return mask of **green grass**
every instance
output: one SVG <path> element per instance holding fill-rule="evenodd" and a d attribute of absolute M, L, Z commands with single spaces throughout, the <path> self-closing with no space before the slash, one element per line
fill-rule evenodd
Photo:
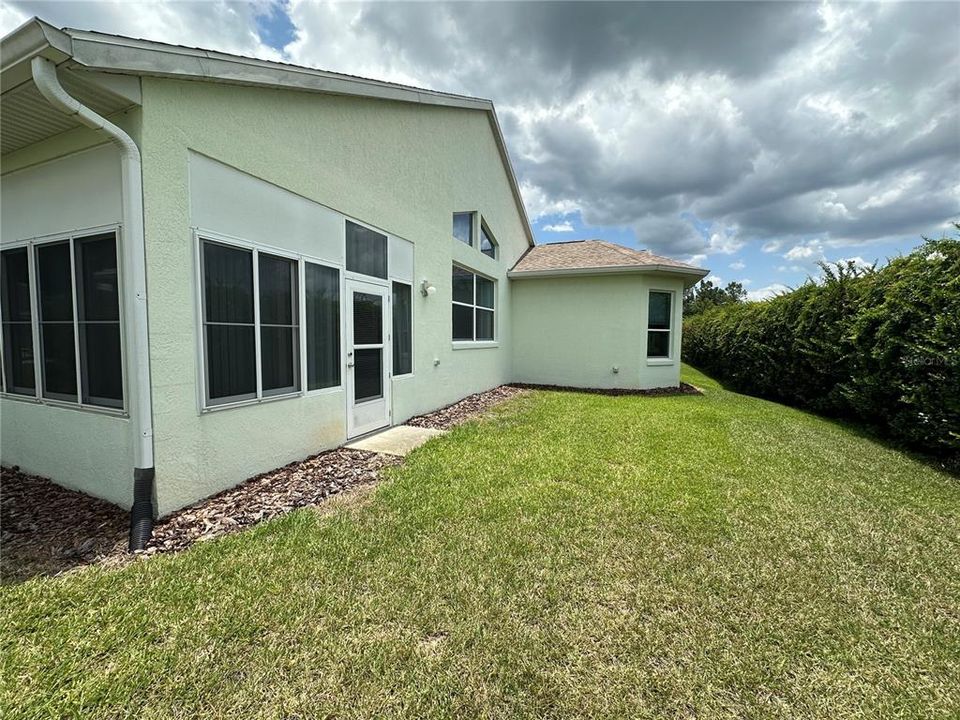
<path fill-rule="evenodd" d="M 508 404 L 491 420 L 469 424 L 415 452 L 368 501 L 325 513 L 305 510 L 247 532 L 118 569 L 93 568 L 1 589 L 4 717 L 113 717 L 136 712 L 143 717 L 394 717 L 943 718 L 960 716 L 960 482 L 836 423 L 778 405 L 728 392 L 689 368 L 685 379 L 707 389 L 706 395 L 650 398 L 539 392 Z"/>

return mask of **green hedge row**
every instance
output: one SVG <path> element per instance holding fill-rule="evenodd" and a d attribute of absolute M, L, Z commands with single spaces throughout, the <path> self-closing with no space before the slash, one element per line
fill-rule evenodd
<path fill-rule="evenodd" d="M 895 259 L 881 269 L 857 270 L 852 264 L 823 267 L 826 276 L 819 282 L 809 282 L 790 292 L 768 300 L 719 307 L 684 321 L 683 359 L 738 390 L 827 414 L 856 419 L 915 448 L 956 459 L 960 454 L 960 240 L 946 238 L 928 241 L 911 254 Z"/>

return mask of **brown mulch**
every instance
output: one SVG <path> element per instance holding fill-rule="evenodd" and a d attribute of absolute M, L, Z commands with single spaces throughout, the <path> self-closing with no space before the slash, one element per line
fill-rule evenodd
<path fill-rule="evenodd" d="M 38 574 L 53 574 L 69 568 L 93 563 L 102 558 L 124 552 L 126 548 L 129 525 L 129 513 L 110 503 L 57 485 L 44 478 L 24 473 L 15 467 L 0 467 L 0 578 L 4 582 L 14 582 Z"/>
<path fill-rule="evenodd" d="M 514 385 L 503 385 L 487 391 L 471 395 L 449 406 L 427 414 L 410 418 L 405 424 L 415 426 L 443 430 L 448 430 L 467 421 L 485 413 L 494 407 L 510 399 L 526 393 L 526 388 Z"/>
<path fill-rule="evenodd" d="M 122 564 L 134 557 L 127 552 L 129 513 L 110 503 L 59 486 L 46 479 L 26 474 L 15 468 L 0 468 L 0 580 L 5 583 L 18 582 L 36 575 L 53 575 L 89 564 Z M 254 477 L 238 485 L 159 520 L 143 556 L 182 550 L 197 542 L 232 533 L 303 507 L 323 505 L 324 501 L 349 489 L 370 485 L 379 479 L 382 468 L 402 462 L 402 458 L 339 447 Z M 507 385 L 470 396 L 449 407 L 410 420 L 408 424 L 441 429 L 451 428 L 525 391 Z"/>
<path fill-rule="evenodd" d="M 681 382 L 678 387 L 672 387 L 645 389 L 597 388 L 584 388 L 569 386 L 564 386 L 520 383 L 514 383 L 512 387 L 528 390 L 540 390 L 594 394 L 610 396 L 634 396 L 657 397 L 680 395 L 703 395 L 702 390 L 690 384 Z"/>
<path fill-rule="evenodd" d="M 194 543 L 241 530 L 260 522 L 284 515 L 298 508 L 318 505 L 328 498 L 350 488 L 375 482 L 379 477 L 382 468 L 400 463 L 401 459 L 393 456 L 343 448 L 336 448 L 255 477 L 241 484 L 163 518 L 156 524 L 145 554 L 183 550 Z"/>

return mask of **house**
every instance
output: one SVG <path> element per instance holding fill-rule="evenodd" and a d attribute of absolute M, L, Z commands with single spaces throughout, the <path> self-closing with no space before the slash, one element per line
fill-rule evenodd
<path fill-rule="evenodd" d="M 501 384 L 516 381 L 588 387 L 642 388 L 678 385 L 682 292 L 707 271 L 601 241 L 536 246 L 492 102 L 282 64 L 92 32 L 57 29 L 35 18 L 2 40 L 2 177 L 0 217 L 3 352 L 0 421 L 2 462 L 133 509 L 132 544 L 143 543 L 152 517 L 173 511 L 253 475 Z"/>

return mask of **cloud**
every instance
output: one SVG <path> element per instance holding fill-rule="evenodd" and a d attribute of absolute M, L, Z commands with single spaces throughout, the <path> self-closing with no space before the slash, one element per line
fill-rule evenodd
<path fill-rule="evenodd" d="M 573 232 L 575 227 L 568 221 L 563 221 L 561 222 L 544 226 L 542 229 L 547 232 L 562 233 Z"/>
<path fill-rule="evenodd" d="M 785 259 L 793 261 L 815 261 L 823 258 L 823 244 L 818 240 L 811 240 L 804 243 L 794 246 L 783 255 Z"/>
<path fill-rule="evenodd" d="M 704 280 L 712 282 L 714 285 L 721 286 L 725 283 L 722 278 L 714 274 L 710 274 L 705 277 Z"/>
<path fill-rule="evenodd" d="M 745 269 L 746 265 L 742 260 L 738 260 L 729 264 L 729 267 L 734 270 L 740 270 Z"/>
<path fill-rule="evenodd" d="M 531 219 L 578 212 L 583 225 L 632 229 L 638 245 L 669 256 L 706 258 L 758 247 L 766 254 L 795 252 L 797 262 L 811 263 L 833 248 L 858 257 L 870 243 L 917 243 L 921 234 L 937 235 L 948 221 L 960 217 L 960 49 L 960 11 L 954 3 L 516 3 L 252 2 L 47 2 L 11 0 L 0 7 L 0 22 L 7 31 L 33 13 L 58 24 L 206 47 L 494 99 Z M 287 14 L 294 39 L 281 48 L 272 47 L 257 28 L 277 9 Z"/>
<path fill-rule="evenodd" d="M 747 299 L 751 301 L 760 301 L 768 299 L 777 295 L 788 291 L 789 287 L 781 283 L 774 283 L 761 288 L 747 292 Z"/>

